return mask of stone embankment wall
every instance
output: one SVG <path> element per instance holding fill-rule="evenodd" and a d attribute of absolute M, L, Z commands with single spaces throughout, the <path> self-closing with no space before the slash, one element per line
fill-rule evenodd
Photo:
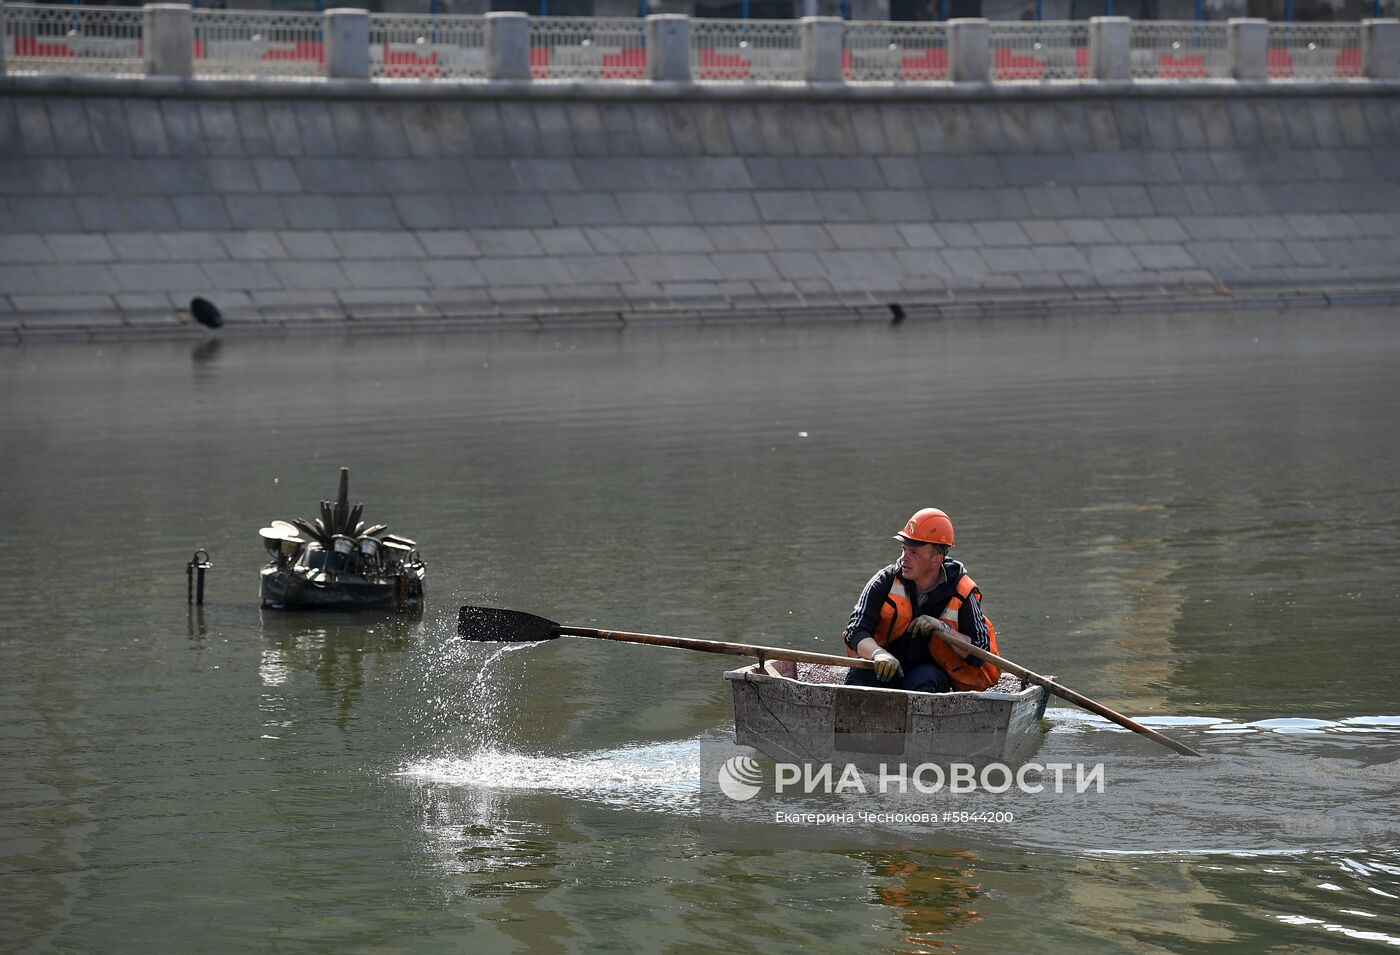
<path fill-rule="evenodd" d="M 9 77 L 0 80 L 0 341 L 194 332 L 185 311 L 195 295 L 217 304 L 231 329 L 274 331 L 559 323 L 881 317 L 897 302 L 911 318 L 950 311 L 1163 308 L 1189 303 L 1400 299 L 1400 84 L 1174 83 L 868 90 L 413 85 Z"/>

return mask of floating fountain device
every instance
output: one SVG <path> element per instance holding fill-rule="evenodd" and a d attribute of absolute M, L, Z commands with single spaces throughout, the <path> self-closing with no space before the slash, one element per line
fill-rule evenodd
<path fill-rule="evenodd" d="M 324 608 L 352 609 L 365 608 L 408 610 L 422 608 L 426 567 L 413 540 L 388 533 L 387 524 L 365 525 L 362 503 L 348 503 L 348 468 L 341 468 L 336 501 L 321 501 L 319 516 L 311 520 L 273 521 L 258 532 L 272 560 L 261 572 L 261 595 L 263 606 L 281 609 Z"/>

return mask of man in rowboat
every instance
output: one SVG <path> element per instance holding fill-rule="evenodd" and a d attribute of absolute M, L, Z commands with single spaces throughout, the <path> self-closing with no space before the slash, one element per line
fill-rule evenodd
<path fill-rule="evenodd" d="M 997 668 L 971 657 L 964 658 L 936 634 L 936 619 L 955 629 L 979 648 L 997 653 L 995 633 L 981 611 L 980 592 L 960 562 L 947 556 L 954 543 L 954 530 L 950 518 L 941 509 L 927 508 L 917 511 L 894 538 L 903 545 L 899 560 L 876 573 L 863 589 L 843 634 L 848 654 L 874 661 L 875 670 L 850 668 L 846 683 L 927 692 L 982 690 L 996 683 L 1000 675 Z"/>

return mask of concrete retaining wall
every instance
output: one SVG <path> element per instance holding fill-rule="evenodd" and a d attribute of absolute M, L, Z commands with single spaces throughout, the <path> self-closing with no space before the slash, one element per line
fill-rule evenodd
<path fill-rule="evenodd" d="M 217 303 L 232 328 L 278 330 L 401 326 L 888 315 L 894 301 L 914 316 L 952 309 L 1075 308 L 1336 297 L 1400 300 L 1400 84 L 1130 84 L 875 90 L 460 86 L 9 77 L 0 81 L 0 334 L 7 341 L 66 335 L 172 334 L 193 328 L 181 313 L 196 294 Z"/>

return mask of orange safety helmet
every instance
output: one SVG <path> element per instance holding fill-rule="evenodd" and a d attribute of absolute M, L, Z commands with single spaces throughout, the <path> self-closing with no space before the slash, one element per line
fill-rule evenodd
<path fill-rule="evenodd" d="M 946 513 L 936 508 L 925 508 L 916 512 L 909 520 L 901 531 L 894 535 L 894 539 L 912 545 L 929 544 L 954 545 L 954 526 Z"/>

